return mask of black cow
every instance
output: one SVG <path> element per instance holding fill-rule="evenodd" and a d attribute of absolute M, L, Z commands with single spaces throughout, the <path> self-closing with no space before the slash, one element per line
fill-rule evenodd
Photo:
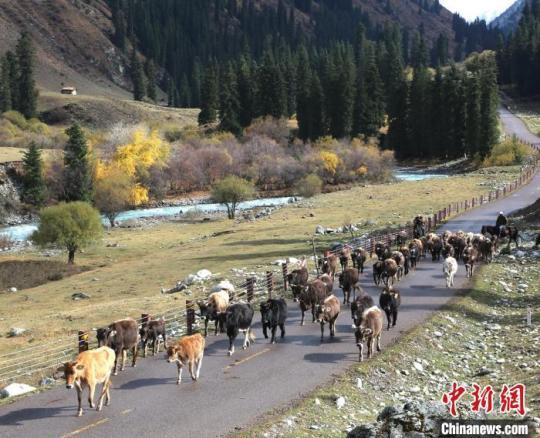
<path fill-rule="evenodd" d="M 107 328 L 98 328 L 97 333 L 98 347 L 107 346 L 113 349 L 116 355 L 113 371 L 114 375 L 117 375 L 117 365 L 119 357 L 122 356 L 121 372 L 125 367 L 125 363 L 127 354 L 127 350 L 132 350 L 133 359 L 132 360 L 132 366 L 135 367 L 137 358 L 139 334 L 138 333 L 138 323 L 133 319 L 128 318 L 111 323 Z"/>
<path fill-rule="evenodd" d="M 351 258 L 353 263 L 353 267 L 358 269 L 362 274 L 364 270 L 364 265 L 366 261 L 368 258 L 368 253 L 365 249 L 361 248 L 356 248 L 351 255 Z"/>
<path fill-rule="evenodd" d="M 382 279 L 382 276 L 384 272 L 384 262 L 380 260 L 373 265 L 373 278 L 375 285 L 379 285 Z"/>
<path fill-rule="evenodd" d="M 255 339 L 251 326 L 254 314 L 254 310 L 250 303 L 236 303 L 229 306 L 226 312 L 226 331 L 229 338 L 229 349 L 228 354 L 231 355 L 234 353 L 234 342 L 240 331 L 244 331 L 245 335 L 243 349 L 248 348 Z"/>
<path fill-rule="evenodd" d="M 379 304 L 381 308 L 386 314 L 388 323 L 387 328 L 389 331 L 391 326 L 395 326 L 397 322 L 398 310 L 401 303 L 400 292 L 392 287 L 385 287 L 381 293 L 379 300 Z"/>
<path fill-rule="evenodd" d="M 279 326 L 281 331 L 281 338 L 284 338 L 285 334 L 285 322 L 287 318 L 287 305 L 285 299 L 270 299 L 260 304 L 261 317 L 264 337 L 268 339 L 267 329 L 271 329 L 271 343 L 274 344 L 277 327 Z"/>
<path fill-rule="evenodd" d="M 163 340 L 163 344 L 166 345 L 166 332 L 165 321 L 162 319 L 158 320 L 151 320 L 143 323 L 142 327 L 139 331 L 142 346 L 143 350 L 143 357 L 146 357 L 148 344 L 151 342 L 152 344 L 152 352 L 154 356 L 159 353 L 160 335 Z"/>
<path fill-rule="evenodd" d="M 287 275 L 287 281 L 292 291 L 294 299 L 297 300 L 302 291 L 307 287 L 309 274 L 306 266 L 301 268 L 293 271 Z"/>

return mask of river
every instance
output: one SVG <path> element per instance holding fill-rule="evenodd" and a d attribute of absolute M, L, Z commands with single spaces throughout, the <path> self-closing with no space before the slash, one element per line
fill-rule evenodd
<path fill-rule="evenodd" d="M 225 207 L 219 204 L 209 203 L 199 203 L 189 205 L 152 208 L 135 209 L 126 211 L 119 214 L 116 221 L 120 223 L 130 220 L 142 218 L 163 217 L 167 217 L 184 214 L 190 211 L 196 210 L 206 213 L 213 213 L 226 211 Z M 263 198 L 244 202 L 238 205 L 239 210 L 247 210 L 259 207 L 266 207 L 279 206 L 294 202 L 294 198 L 290 197 L 279 197 L 275 198 Z M 26 241 L 37 228 L 37 224 L 31 223 L 11 226 L 0 229 L 0 234 L 8 234 L 12 240 L 19 241 Z M 427 179 L 446 178 L 448 175 L 426 173 L 420 170 L 412 170 L 409 168 L 399 168 L 393 173 L 398 180 L 409 181 L 418 181 Z M 104 224 L 108 224 L 108 220 L 103 218 Z"/>

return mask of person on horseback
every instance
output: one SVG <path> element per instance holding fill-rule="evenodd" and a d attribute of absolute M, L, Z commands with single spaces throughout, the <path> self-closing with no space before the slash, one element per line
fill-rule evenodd
<path fill-rule="evenodd" d="M 500 211 L 496 221 L 495 227 L 496 227 L 497 236 L 501 236 L 501 229 L 503 229 L 507 226 L 508 222 L 507 218 L 506 217 L 502 211 Z"/>

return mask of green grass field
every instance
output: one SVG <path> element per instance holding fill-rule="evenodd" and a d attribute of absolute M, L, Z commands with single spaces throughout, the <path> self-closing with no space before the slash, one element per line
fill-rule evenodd
<path fill-rule="evenodd" d="M 370 221 L 370 225 L 362 228 L 359 234 L 393 224 L 403 224 L 419 213 L 429 213 L 444 207 L 449 203 L 485 193 L 495 184 L 513 179 L 518 171 L 515 167 L 502 170 L 490 170 L 446 179 L 367 186 L 319 196 L 296 205 L 290 205 L 274 213 L 271 217 L 252 222 L 236 222 L 220 219 L 204 222 L 184 221 L 166 222 L 144 229 L 117 229 L 107 232 L 103 240 L 76 256 L 76 263 L 86 268 L 84 272 L 17 292 L 0 292 L 0 308 L 9 309 L 0 320 L 0 353 L 38 341 L 67 335 L 79 329 L 88 329 L 124 316 L 137 316 L 146 310 L 155 314 L 185 304 L 185 299 L 208 293 L 206 289 L 194 290 L 192 297 L 181 293 L 168 295 L 160 293 L 161 287 L 171 287 L 189 274 L 205 268 L 222 277 L 231 279 L 231 268 L 240 268 L 265 270 L 271 262 L 279 258 L 311 254 L 311 240 L 316 226 L 338 227 L 349 221 L 354 223 Z M 0 256 L 0 262 L 11 260 L 32 262 L 45 259 L 36 249 L 17 254 Z M 28 335 L 8 339 L 5 335 L 11 327 L 23 327 L 29 329 Z M 316 241 L 321 250 L 330 240 L 349 239 L 348 235 L 332 235 Z M 92 296 L 89 300 L 72 301 L 71 294 L 82 291 Z M 61 254 L 47 259 L 64 262 L 67 255 Z M 4 285 L 17 282 L 16 278 L 1 279 Z"/>

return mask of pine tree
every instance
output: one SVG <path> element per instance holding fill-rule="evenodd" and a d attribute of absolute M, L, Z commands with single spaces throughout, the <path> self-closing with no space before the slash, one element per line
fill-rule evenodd
<path fill-rule="evenodd" d="M 468 80 L 467 89 L 467 111 L 466 144 L 466 152 L 471 158 L 479 151 L 480 137 L 480 117 L 481 113 L 480 96 L 480 84 L 478 76 L 475 75 Z"/>
<path fill-rule="evenodd" d="M 90 202 L 92 198 L 92 180 L 89 162 L 89 153 L 86 139 L 84 133 L 78 124 L 74 124 L 65 131 L 69 138 L 64 151 L 64 197 L 66 201 L 81 201 Z"/>
<path fill-rule="evenodd" d="M 17 44 L 16 50 L 18 65 L 18 89 L 19 87 L 18 103 L 16 109 L 26 117 L 31 118 L 35 116 L 36 112 L 37 99 L 38 93 L 35 86 L 34 73 L 34 51 L 29 33 L 23 32 Z"/>
<path fill-rule="evenodd" d="M 193 103 L 192 98 L 191 88 L 187 76 L 184 74 L 181 81 L 177 99 L 178 101 L 176 106 L 187 108 L 192 107 Z"/>
<path fill-rule="evenodd" d="M 5 54 L 5 58 L 9 71 L 9 83 L 11 102 L 11 108 L 14 109 L 19 110 L 20 95 L 19 82 L 19 72 L 18 61 L 16 56 L 13 52 L 9 51 Z"/>
<path fill-rule="evenodd" d="M 410 100 L 407 123 L 409 130 L 409 139 L 414 156 L 430 157 L 431 155 L 429 140 L 430 140 L 429 111 L 428 111 L 431 106 L 430 97 L 430 82 L 429 73 L 426 67 L 420 66 L 414 70 L 414 73 L 410 91 Z"/>
<path fill-rule="evenodd" d="M 214 66 L 210 65 L 206 69 L 203 81 L 201 87 L 201 110 L 198 117 L 198 121 L 199 125 L 204 125 L 214 123 L 217 119 L 219 104 L 218 87 L 216 71 Z"/>
<path fill-rule="evenodd" d="M 112 18 L 115 31 L 113 39 L 114 44 L 123 52 L 126 50 L 126 35 L 127 31 L 126 26 L 126 19 L 124 13 L 121 9 L 117 8 L 118 9 L 113 9 L 113 14 Z"/>
<path fill-rule="evenodd" d="M 254 117 L 255 105 L 255 95 L 256 93 L 254 80 L 251 63 L 246 57 L 242 57 L 238 65 L 237 70 L 238 97 L 239 103 L 239 112 L 238 116 L 241 127 L 246 127 L 250 125 Z"/>
<path fill-rule="evenodd" d="M 142 101 L 145 96 L 145 81 L 143 67 L 135 50 L 133 50 L 131 58 L 131 67 L 130 65 L 131 78 L 133 86 L 133 96 L 134 100 L 138 101 Z"/>
<path fill-rule="evenodd" d="M 312 87 L 311 78 L 311 68 L 310 68 L 308 55 L 305 47 L 301 47 L 298 54 L 297 88 L 296 116 L 298 124 L 298 137 L 304 141 L 306 141 L 310 138 L 311 132 L 311 97 Z"/>
<path fill-rule="evenodd" d="M 286 108 L 287 104 L 286 97 L 286 86 L 280 69 L 276 63 L 270 48 L 266 48 L 258 73 L 258 115 L 265 116 L 269 115 L 276 118 L 286 115 Z"/>
<path fill-rule="evenodd" d="M 479 146 L 478 150 L 481 157 L 487 156 L 493 145 L 497 142 L 498 138 L 497 110 L 499 102 L 498 96 L 497 71 L 495 60 L 493 56 L 485 57 L 480 73 L 480 103 L 481 107 L 480 114 L 480 131 Z"/>
<path fill-rule="evenodd" d="M 395 151 L 398 158 L 408 158 L 412 156 L 411 144 L 409 140 L 409 134 L 410 130 L 408 126 L 409 98 L 409 85 L 404 76 L 396 90 L 393 100 L 393 108 L 392 115 L 389 114 L 389 128 L 387 140 L 388 140 L 388 146 Z"/>
<path fill-rule="evenodd" d="M 43 176 L 43 164 L 40 150 L 34 142 L 32 142 L 23 157 L 23 187 L 22 198 L 24 202 L 38 207 L 42 206 L 45 200 L 45 192 L 46 188 Z"/>
<path fill-rule="evenodd" d="M 0 61 L 0 113 L 8 111 L 12 109 L 11 89 L 10 84 L 10 76 L 9 65 L 8 61 L 6 57 L 2 57 Z"/>
<path fill-rule="evenodd" d="M 327 134 L 326 123 L 326 117 L 324 109 L 325 96 L 321 82 L 318 75 L 314 72 L 311 76 L 311 89 L 309 107 L 310 115 L 309 119 L 310 123 L 309 131 L 311 140 L 314 141 Z"/>
<path fill-rule="evenodd" d="M 148 59 L 145 64 L 145 72 L 147 80 L 146 89 L 146 94 L 151 101 L 156 102 L 157 98 L 156 76 L 156 72 L 154 62 L 150 59 Z"/>
<path fill-rule="evenodd" d="M 242 131 L 239 120 L 239 114 L 240 110 L 239 105 L 237 82 L 233 67 L 231 63 L 224 71 L 221 81 L 220 106 L 220 122 L 219 129 L 225 131 L 230 132 L 239 136 Z"/>

